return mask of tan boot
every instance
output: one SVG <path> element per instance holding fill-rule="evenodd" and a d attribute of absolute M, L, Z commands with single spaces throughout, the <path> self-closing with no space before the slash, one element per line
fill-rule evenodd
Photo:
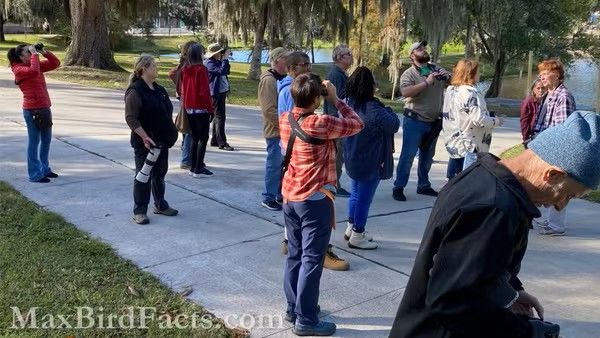
<path fill-rule="evenodd" d="M 343 259 L 339 258 L 334 252 L 333 254 L 332 248 L 333 247 L 329 246 L 326 252 L 325 258 L 324 261 L 324 268 L 331 270 L 338 271 L 345 271 L 349 270 L 349 263 Z"/>

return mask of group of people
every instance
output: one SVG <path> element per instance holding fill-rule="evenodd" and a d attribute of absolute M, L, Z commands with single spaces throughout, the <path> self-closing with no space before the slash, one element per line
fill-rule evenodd
<path fill-rule="evenodd" d="M 534 219 L 541 217 L 538 207 L 545 206 L 555 214 L 540 225 L 543 234 L 561 234 L 549 224 L 561 216 L 570 199 L 582 196 L 600 185 L 600 116 L 593 112 L 576 112 L 573 98 L 563 85 L 564 69 L 558 60 L 547 60 L 539 64 L 540 78 L 522 108 L 523 139 L 527 149 L 516 158 L 501 160 L 488 153 L 493 129 L 503 124 L 503 118 L 489 112 L 476 86 L 480 76 L 478 62 L 468 59 L 459 60 L 451 73 L 430 62 L 425 40 L 410 46 L 411 66 L 402 74 L 400 89 L 406 99 L 403 122 L 403 142 L 392 195 L 395 200 L 406 201 L 404 192 L 415 155 L 419 156 L 417 194 L 437 196 L 390 337 L 462 336 L 467 337 L 558 337 L 559 326 L 544 321 L 544 309 L 536 298 L 525 291 L 517 276 L 527 245 L 527 235 Z M 282 251 L 286 256 L 283 285 L 287 303 L 285 319 L 294 324 L 293 332 L 298 335 L 333 335 L 336 324 L 320 320 L 319 291 L 322 269 L 348 270 L 348 263 L 334 254 L 329 240 L 335 225 L 334 199 L 345 194 L 340 182 L 343 164 L 350 179 L 348 222 L 343 235 L 350 248 L 368 250 L 379 246 L 365 229 L 371 202 L 381 180 L 393 177 L 394 135 L 401 125 L 398 116 L 375 97 L 376 81 L 370 68 L 359 66 L 348 76 L 354 57 L 347 45 L 337 46 L 333 51 L 333 65 L 325 81 L 311 71 L 311 63 L 306 53 L 275 48 L 269 52 L 271 67 L 261 75 L 258 94 L 263 117 L 267 154 L 262 205 L 272 211 L 282 210 L 285 227 Z M 207 53 L 199 43 L 191 42 L 184 46 L 180 63 L 170 74 L 182 104 L 175 124 L 172 117 L 173 106 L 166 90 L 156 82 L 158 68 L 152 55 L 142 55 L 135 64 L 125 96 L 125 119 L 131 131 L 130 143 L 134 150 L 136 174 L 133 187 L 135 224 L 148 224 L 147 210 L 151 193 L 154 199 L 154 213 L 171 217 L 179 214 L 164 198 L 169 149 L 177 142 L 178 132 L 185 132 L 183 164 L 193 178 L 211 175 L 204 161 L 211 120 L 214 144 L 224 150 L 233 150 L 224 138 L 225 98 L 230 86 L 227 77 L 229 72 L 228 51 L 217 44 L 209 45 Z M 43 183 L 59 176 L 50 169 L 48 155 L 52 125 L 49 99 L 43 73 L 59 66 L 60 62 L 50 51 L 20 44 L 7 52 L 16 81 L 24 96 L 23 110 L 28 132 L 28 169 L 30 181 Z M 432 188 L 428 177 L 438 138 L 442 132 L 450 159 L 447 172 L 449 181 L 439 193 Z M 324 114 L 317 112 L 324 98 Z M 146 173 L 149 179 L 139 179 L 139 173 Z"/>

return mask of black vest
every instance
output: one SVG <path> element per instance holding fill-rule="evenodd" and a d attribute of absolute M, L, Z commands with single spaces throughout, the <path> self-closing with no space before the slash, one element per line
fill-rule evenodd
<path fill-rule="evenodd" d="M 154 83 L 154 90 L 151 90 L 143 80 L 138 80 L 129 87 L 127 91 L 129 95 L 138 95 L 142 104 L 138 118 L 142 127 L 153 141 L 159 146 L 170 148 L 175 144 L 178 136 L 178 132 L 173 122 L 172 115 L 173 107 L 168 94 L 163 87 Z M 143 148 L 144 146 L 142 139 L 136 133 L 132 131 L 130 141 L 133 148 Z"/>

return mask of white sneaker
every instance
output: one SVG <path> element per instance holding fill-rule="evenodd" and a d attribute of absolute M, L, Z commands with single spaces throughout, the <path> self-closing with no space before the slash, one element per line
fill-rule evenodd
<path fill-rule="evenodd" d="M 353 225 L 352 223 L 347 222 L 347 227 L 344 234 L 344 238 L 347 242 L 350 238 L 352 233 Z M 368 241 L 373 241 L 373 238 L 368 231 L 365 230 L 363 233 Z"/>
<path fill-rule="evenodd" d="M 374 242 L 369 241 L 366 237 L 365 232 L 361 233 L 358 233 L 352 230 L 350 238 L 348 242 L 348 247 L 356 249 L 360 249 L 369 250 L 375 249 L 379 246 Z"/>
<path fill-rule="evenodd" d="M 541 226 L 539 231 L 537 232 L 541 235 L 546 236 L 564 236 L 567 234 L 566 233 L 565 229 L 559 230 L 554 229 L 548 226 Z"/>
<path fill-rule="evenodd" d="M 532 220 L 532 224 L 533 226 L 538 228 L 539 229 L 547 228 L 549 223 L 549 221 L 545 219 L 539 218 Z"/>

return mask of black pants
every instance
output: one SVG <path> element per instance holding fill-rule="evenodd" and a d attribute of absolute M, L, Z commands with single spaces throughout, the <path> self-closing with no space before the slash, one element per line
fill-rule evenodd
<path fill-rule="evenodd" d="M 204 161 L 207 144 L 209 137 L 210 115 L 206 113 L 202 113 L 200 114 L 187 114 L 193 139 L 191 148 L 192 160 L 191 172 L 196 172 L 205 167 Z"/>
<path fill-rule="evenodd" d="M 213 108 L 215 114 L 212 126 L 212 137 L 211 144 L 214 145 L 223 146 L 227 144 L 225 132 L 226 108 L 226 93 L 219 94 L 215 94 L 212 98 Z"/>
<path fill-rule="evenodd" d="M 147 183 L 140 182 L 134 179 L 133 195 L 134 199 L 134 214 L 146 214 L 151 192 L 153 196 L 155 207 L 160 210 L 164 210 L 170 207 L 164 198 L 165 190 L 165 184 L 164 179 L 168 170 L 168 149 L 163 149 L 150 173 L 150 178 Z M 149 150 L 145 148 L 134 148 L 136 171 L 136 176 L 143 166 Z"/>

